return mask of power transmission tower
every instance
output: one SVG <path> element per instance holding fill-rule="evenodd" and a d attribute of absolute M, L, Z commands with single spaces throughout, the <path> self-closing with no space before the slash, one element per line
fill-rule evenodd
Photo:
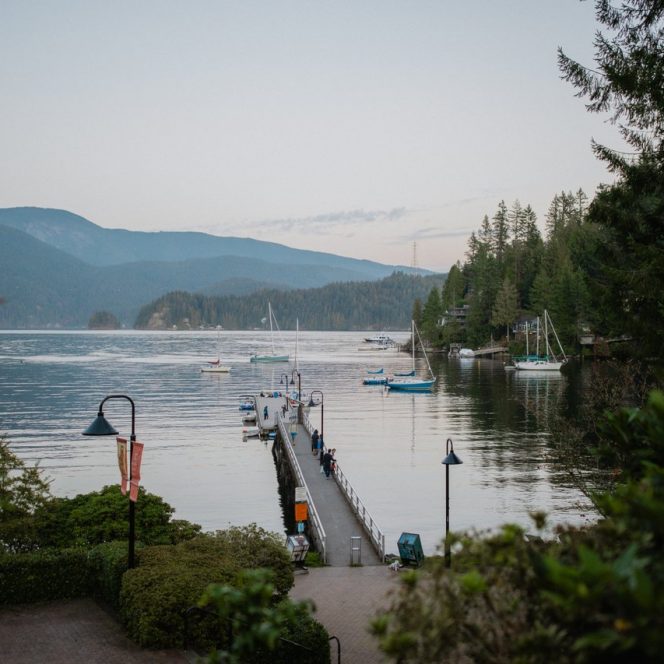
<path fill-rule="evenodd" d="M 413 243 L 412 259 L 412 263 L 411 267 L 416 268 L 418 267 L 417 260 L 417 244 L 415 240 Z"/>

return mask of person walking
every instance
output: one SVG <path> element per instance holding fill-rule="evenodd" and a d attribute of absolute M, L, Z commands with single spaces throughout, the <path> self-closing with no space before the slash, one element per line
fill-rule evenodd
<path fill-rule="evenodd" d="M 318 452 L 318 448 L 319 434 L 317 429 L 314 429 L 314 430 L 311 437 L 311 446 L 312 454 L 317 457 Z"/>

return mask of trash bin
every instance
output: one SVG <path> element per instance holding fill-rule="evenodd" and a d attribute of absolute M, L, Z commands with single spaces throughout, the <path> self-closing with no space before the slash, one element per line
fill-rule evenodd
<path fill-rule="evenodd" d="M 419 566 L 424 559 L 423 551 L 419 534 L 417 534 L 403 532 L 398 541 L 398 549 L 402 564 L 412 564 Z"/>

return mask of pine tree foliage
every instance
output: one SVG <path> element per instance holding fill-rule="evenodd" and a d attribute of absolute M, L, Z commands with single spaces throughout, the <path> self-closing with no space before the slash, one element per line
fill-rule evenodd
<path fill-rule="evenodd" d="M 595 64 L 592 69 L 572 59 L 559 49 L 558 60 L 564 79 L 572 83 L 578 90 L 577 96 L 587 98 L 586 108 L 592 113 L 608 113 L 611 121 L 618 126 L 623 137 L 640 155 L 657 154 L 662 158 L 664 142 L 664 0 L 625 0 L 615 6 L 608 0 L 595 0 L 596 18 L 605 28 L 604 32 L 598 32 L 595 41 Z M 629 157 L 610 148 L 593 142 L 593 148 L 597 156 L 621 173 L 630 162 Z"/>

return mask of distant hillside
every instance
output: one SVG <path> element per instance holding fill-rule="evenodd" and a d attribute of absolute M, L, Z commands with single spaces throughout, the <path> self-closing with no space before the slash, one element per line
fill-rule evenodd
<path fill-rule="evenodd" d="M 380 281 L 329 284 L 319 288 L 292 290 L 288 292 L 273 290 L 260 291 L 246 296 L 211 297 L 183 292 L 173 292 L 142 308 L 134 326 L 141 329 L 193 328 L 221 325 L 226 329 L 249 329 L 260 326 L 266 314 L 268 300 L 272 303 L 282 329 L 294 329 L 298 318 L 301 329 L 314 330 L 332 330 L 373 329 L 382 330 L 407 329 L 412 315 L 412 308 L 415 298 L 425 301 L 433 286 L 442 286 L 444 275 L 418 276 L 398 272 Z"/>
<path fill-rule="evenodd" d="M 377 279 L 387 276 L 397 269 L 408 273 L 431 274 L 425 270 L 400 266 L 385 265 L 371 261 L 348 258 L 333 254 L 295 249 L 280 244 L 239 237 L 222 237 L 196 232 L 144 232 L 103 228 L 80 216 L 64 210 L 30 207 L 0 209 L 0 225 L 9 226 L 26 233 L 91 265 L 106 266 L 146 261 L 155 262 L 180 262 L 188 260 L 232 256 L 278 264 L 281 268 L 296 265 L 321 266 L 344 271 L 337 280 L 356 280 Z"/>
<path fill-rule="evenodd" d="M 369 281 L 384 278 L 398 269 L 416 274 L 431 274 L 427 271 L 387 265 L 324 253 L 299 250 L 278 244 L 234 237 L 218 237 L 202 233 L 155 232 L 151 233 L 106 229 L 68 211 L 27 207 L 0 209 L 0 297 L 7 301 L 0 309 L 0 328 L 85 327 L 93 313 L 102 309 L 117 317 L 124 326 L 132 325 L 141 306 L 171 291 L 184 291 L 215 295 L 247 295 L 265 288 L 281 290 L 321 286 L 333 282 Z"/>
<path fill-rule="evenodd" d="M 26 234 L 0 225 L 0 297 L 6 298 L 6 304 L 0 307 L 0 328 L 39 328 L 44 327 L 81 328 L 87 326 L 90 316 L 101 308 L 112 313 L 127 327 L 131 327 L 141 306 L 170 291 L 181 290 L 247 294 L 270 285 L 274 288 L 288 290 L 304 284 L 319 286 L 338 278 L 351 278 L 352 274 L 323 265 L 278 266 L 267 262 L 231 256 L 166 263 L 146 262 L 104 267 L 91 266 Z"/>

